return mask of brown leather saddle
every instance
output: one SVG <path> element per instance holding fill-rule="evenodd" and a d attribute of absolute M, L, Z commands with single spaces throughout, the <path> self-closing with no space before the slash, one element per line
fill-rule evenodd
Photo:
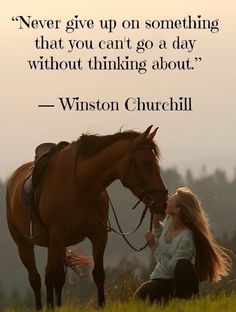
<path fill-rule="evenodd" d="M 53 143 L 43 143 L 36 147 L 35 152 L 35 156 L 34 163 L 30 169 L 30 171 L 27 176 L 26 176 L 22 186 L 22 199 L 23 205 L 31 210 L 31 214 L 34 209 L 38 210 L 38 203 L 40 196 L 40 191 L 38 187 L 47 169 L 49 163 L 52 158 L 52 156 L 67 146 L 69 142 L 62 141 L 57 144 Z"/>

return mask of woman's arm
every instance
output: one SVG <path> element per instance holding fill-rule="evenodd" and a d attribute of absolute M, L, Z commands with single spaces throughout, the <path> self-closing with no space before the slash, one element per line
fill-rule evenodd
<path fill-rule="evenodd" d="M 149 246 L 154 252 L 157 247 L 158 245 L 158 241 L 161 235 L 163 229 L 163 225 L 161 221 L 164 219 L 165 215 L 161 214 L 154 214 L 153 217 L 153 231 L 150 231 L 146 232 L 145 237 Z"/>

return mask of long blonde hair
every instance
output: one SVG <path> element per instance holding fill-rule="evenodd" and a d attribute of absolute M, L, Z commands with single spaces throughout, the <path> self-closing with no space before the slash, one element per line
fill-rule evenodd
<path fill-rule="evenodd" d="M 208 221 L 208 217 L 206 213 L 203 209 L 200 201 L 196 195 L 187 187 L 177 188 L 177 205 L 181 210 L 181 214 L 184 220 L 193 233 L 193 237 L 196 248 L 196 252 L 195 265 L 196 270 L 199 281 L 204 281 L 208 280 L 212 282 L 216 282 L 223 276 L 227 276 L 231 268 L 231 259 L 226 249 L 220 246 L 215 240 L 210 229 Z"/>

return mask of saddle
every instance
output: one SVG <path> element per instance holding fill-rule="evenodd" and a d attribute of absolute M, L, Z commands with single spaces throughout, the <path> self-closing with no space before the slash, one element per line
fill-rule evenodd
<path fill-rule="evenodd" d="M 30 210 L 31 217 L 33 211 L 38 209 L 38 204 L 40 196 L 40 192 L 39 187 L 42 178 L 47 170 L 47 167 L 53 155 L 54 155 L 67 146 L 69 142 L 62 141 L 57 144 L 53 143 L 42 143 L 36 147 L 35 152 L 34 164 L 31 166 L 30 171 L 25 178 L 22 187 L 22 201 L 24 206 Z"/>

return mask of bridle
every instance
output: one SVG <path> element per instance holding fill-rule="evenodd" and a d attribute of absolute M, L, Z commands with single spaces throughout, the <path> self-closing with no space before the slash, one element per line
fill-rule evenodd
<path fill-rule="evenodd" d="M 137 164 L 136 153 L 136 151 L 143 149 L 149 149 L 153 154 L 153 150 L 151 145 L 145 144 L 147 145 L 142 145 L 137 147 L 133 147 L 131 146 L 128 157 L 127 166 L 122 181 L 124 185 L 126 184 L 128 173 L 133 166 L 134 170 L 136 177 L 135 177 L 141 187 L 142 191 L 141 192 L 140 201 L 144 201 L 146 205 L 149 209 L 151 213 L 158 213 L 158 212 L 155 208 L 155 207 L 158 202 L 157 200 L 153 200 L 152 197 L 153 194 L 162 194 L 167 196 L 169 191 L 165 188 L 161 190 L 157 189 L 152 189 L 148 188 L 145 180 L 144 177 Z"/>

